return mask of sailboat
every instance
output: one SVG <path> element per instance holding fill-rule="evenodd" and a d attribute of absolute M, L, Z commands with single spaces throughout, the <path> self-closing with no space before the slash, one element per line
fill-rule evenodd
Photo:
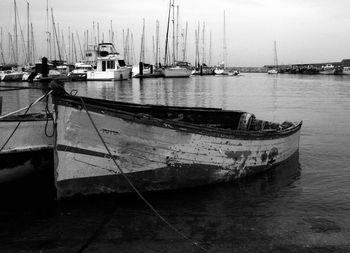
<path fill-rule="evenodd" d="M 223 59 L 222 63 L 217 66 L 216 67 L 214 71 L 215 75 L 228 75 L 228 70 L 227 72 L 225 64 L 226 52 L 226 39 L 225 22 L 225 10 L 224 13 L 224 20 L 223 37 Z"/>
<path fill-rule="evenodd" d="M 274 41 L 274 66 L 271 70 L 270 68 L 267 73 L 270 74 L 278 74 L 278 67 L 277 52 L 276 45 L 276 41 Z"/>
<path fill-rule="evenodd" d="M 163 74 L 165 78 L 172 77 L 189 77 L 192 73 L 192 71 L 191 64 L 187 62 L 183 61 L 176 61 L 175 56 L 175 38 L 174 17 L 174 0 L 170 0 L 168 19 L 167 31 L 166 35 L 165 60 L 165 66 L 163 70 Z M 172 19 L 173 26 L 172 31 L 173 29 L 173 46 L 172 59 L 172 63 L 170 66 L 168 63 L 168 42 L 169 28 L 170 18 L 171 8 L 173 8 L 173 21 Z"/>

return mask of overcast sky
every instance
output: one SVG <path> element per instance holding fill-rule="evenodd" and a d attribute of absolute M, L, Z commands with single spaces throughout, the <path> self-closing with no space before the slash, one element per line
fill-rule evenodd
<path fill-rule="evenodd" d="M 262 66 L 266 64 L 273 64 L 274 53 L 273 46 L 276 39 L 279 64 L 300 63 L 311 63 L 337 61 L 350 57 L 350 0 L 337 0 L 333 1 L 325 0 L 175 0 L 175 5 L 179 5 L 179 22 L 180 28 L 184 28 L 188 20 L 188 32 L 187 51 L 188 59 L 193 65 L 195 46 L 195 30 L 200 22 L 200 48 L 202 49 L 203 22 L 205 22 L 205 59 L 208 64 L 210 53 L 210 32 L 212 33 L 211 50 L 211 61 L 213 65 L 223 60 L 223 24 L 224 10 L 226 14 L 226 28 L 227 66 Z M 152 37 L 156 34 L 156 20 L 160 21 L 160 33 L 161 53 L 164 54 L 164 46 L 169 4 L 169 0 L 99 0 L 61 0 L 57 1 L 49 0 L 49 8 L 53 8 L 54 17 L 60 28 L 67 35 L 69 26 L 72 32 L 78 32 L 82 41 L 86 30 L 92 31 L 93 20 L 99 23 L 102 38 L 102 32 L 107 43 L 111 19 L 113 23 L 113 29 L 117 36 L 117 49 L 122 52 L 122 31 L 128 29 L 133 33 L 136 58 L 139 58 L 143 19 L 146 19 L 146 56 L 149 61 L 153 61 Z M 44 56 L 46 52 L 45 32 L 46 28 L 46 0 L 28 0 L 30 4 L 30 16 L 34 27 L 36 48 L 40 56 Z M 14 20 L 14 0 L 0 0 L 0 25 L 3 29 L 4 52 L 7 52 L 8 32 L 13 32 Z M 26 10 L 26 0 L 17 0 L 20 22 L 25 34 Z"/>

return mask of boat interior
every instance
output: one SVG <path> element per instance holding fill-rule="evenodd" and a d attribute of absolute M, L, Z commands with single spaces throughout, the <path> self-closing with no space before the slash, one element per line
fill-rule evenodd
<path fill-rule="evenodd" d="M 276 123 L 257 119 L 254 114 L 248 113 L 242 111 L 228 110 L 224 110 L 220 108 L 185 107 L 157 105 L 140 104 L 112 101 L 85 97 L 69 96 L 64 96 L 60 103 L 68 104 L 74 107 L 82 108 L 82 104 L 80 98 L 83 98 L 84 102 L 89 110 L 107 112 L 114 112 L 131 114 L 137 118 L 152 118 L 174 122 L 188 123 L 192 125 L 209 128 L 248 131 L 274 131 L 283 130 L 295 127 L 295 124 L 290 122 Z"/>

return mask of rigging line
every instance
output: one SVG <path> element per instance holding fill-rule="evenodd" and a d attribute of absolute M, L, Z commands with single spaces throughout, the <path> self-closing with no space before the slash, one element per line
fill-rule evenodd
<path fill-rule="evenodd" d="M 25 107 L 15 111 L 5 114 L 0 116 L 0 119 L 2 119 L 15 114 L 22 111 L 29 109 L 29 107 L 30 107 L 36 104 L 46 97 L 46 96 L 50 95 L 53 91 L 54 90 L 50 90 L 50 91 L 43 95 L 33 102 L 28 106 Z"/>
<path fill-rule="evenodd" d="M 123 171 L 120 166 L 116 161 L 100 133 L 91 116 L 82 97 L 80 97 L 80 99 L 85 110 L 94 128 L 100 139 L 114 163 L 122 175 L 131 187 L 144 202 L 156 215 L 159 219 L 163 221 L 166 225 L 183 238 L 188 241 L 193 245 L 197 247 L 205 252 L 209 252 L 197 242 L 194 241 L 179 231 L 176 227 L 171 224 L 153 207 L 151 203 L 147 201 L 147 200 L 134 185 L 129 178 Z M 89 240 L 88 243 L 83 246 L 78 252 L 82 252 L 92 241 Z"/>
<path fill-rule="evenodd" d="M 10 135 L 0 149 L 0 153 L 1 152 L 10 140 L 14 134 L 17 130 L 24 118 L 20 118 L 20 119 L 16 126 Z M 32 102 L 29 106 L 27 106 L 25 113 L 22 115 L 26 115 L 31 107 L 37 102 L 36 101 Z M 51 91 L 49 92 L 45 95 L 46 97 L 49 93 L 53 92 Z"/>

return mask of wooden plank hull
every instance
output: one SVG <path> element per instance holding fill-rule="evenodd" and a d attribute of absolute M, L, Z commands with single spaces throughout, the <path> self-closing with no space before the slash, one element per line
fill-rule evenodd
<path fill-rule="evenodd" d="M 230 181 L 257 173 L 273 167 L 290 158 L 298 152 L 301 122 L 293 131 L 283 135 L 252 136 L 242 135 L 220 135 L 190 130 L 165 123 L 151 124 L 147 118 L 137 117 L 118 117 L 118 114 L 111 115 L 106 113 L 91 112 L 92 117 L 99 131 L 120 167 L 140 191 L 150 191 L 185 188 Z M 94 129 L 85 111 L 80 109 L 58 104 L 56 108 L 57 132 L 57 144 L 55 152 L 56 182 L 59 197 L 67 197 L 79 194 L 83 195 L 114 192 L 121 193 L 131 192 L 131 189 L 107 152 Z"/>
<path fill-rule="evenodd" d="M 48 135 L 53 134 L 53 126 L 52 122 L 47 122 L 44 114 L 42 118 L 32 118 L 26 117 L 22 118 L 21 124 L 7 143 L 0 152 L 0 183 L 6 183 L 15 181 L 36 173 L 45 168 L 47 169 L 50 164 L 53 165 L 53 153 L 54 137 L 50 137 L 45 134 L 45 128 Z M 18 123 L 18 118 L 13 119 L 0 120 L 0 148 L 2 147 L 12 133 Z"/>

